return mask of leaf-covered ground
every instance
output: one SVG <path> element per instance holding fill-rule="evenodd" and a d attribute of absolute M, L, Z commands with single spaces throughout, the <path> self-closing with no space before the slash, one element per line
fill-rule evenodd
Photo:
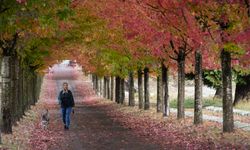
<path fill-rule="evenodd" d="M 12 149 L 37 150 L 56 150 L 113 149 L 149 149 L 203 149 L 250 149 L 250 133 L 238 130 L 230 134 L 222 134 L 221 124 L 212 122 L 206 122 L 201 126 L 192 126 L 192 118 L 187 118 L 184 120 L 177 120 L 174 113 L 168 118 L 163 119 L 161 114 L 155 112 L 155 109 L 146 111 L 131 107 L 116 104 L 110 100 L 106 100 L 94 95 L 88 78 L 83 76 L 75 70 L 69 68 L 61 72 L 60 70 L 56 71 L 51 75 L 47 75 L 43 84 L 40 100 L 26 115 L 16 126 L 12 135 L 4 135 L 4 144 L 2 148 Z M 76 100 L 75 114 L 72 114 L 72 124 L 69 131 L 64 131 L 60 115 L 59 107 L 56 102 L 57 94 L 61 87 L 61 82 L 68 81 L 74 93 Z M 50 109 L 49 110 L 51 120 L 47 131 L 40 128 L 40 119 L 41 111 L 46 108 Z"/>

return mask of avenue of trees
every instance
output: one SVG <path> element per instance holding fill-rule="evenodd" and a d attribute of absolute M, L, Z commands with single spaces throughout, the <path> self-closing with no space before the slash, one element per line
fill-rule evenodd
<path fill-rule="evenodd" d="M 12 133 L 12 126 L 16 124 L 23 116 L 28 109 L 38 101 L 41 87 L 43 72 L 44 68 L 46 68 L 46 59 L 49 59 L 50 55 L 48 49 L 51 45 L 52 41 L 56 41 L 52 37 L 56 29 L 56 19 L 59 18 L 63 10 L 64 3 L 62 2 L 58 3 L 41 1 L 7 0 L 0 0 L 0 52 L 1 50 L 0 65 L 0 144 L 1 142 L 1 132 L 7 134 Z M 56 6 L 54 10 L 49 11 L 47 8 L 48 7 Z M 54 14 L 58 14 L 57 18 L 53 18 Z"/>
<path fill-rule="evenodd" d="M 108 88 L 110 78 L 112 83 L 110 87 L 114 87 L 113 82 L 115 77 L 115 99 L 117 103 L 124 103 L 124 79 L 128 79 L 130 87 L 129 92 L 129 105 L 134 106 L 133 76 L 138 78 L 138 94 L 139 108 L 149 109 L 150 104 L 148 86 L 149 73 L 157 77 L 158 84 L 157 89 L 157 111 L 162 112 L 165 117 L 169 115 L 168 75 L 170 74 L 178 76 L 177 119 L 184 118 L 185 114 L 184 106 L 185 94 L 185 74 L 190 73 L 195 82 L 194 111 L 194 124 L 202 124 L 202 90 L 203 80 L 205 80 L 205 84 L 221 89 L 223 104 L 223 132 L 232 132 L 234 128 L 233 109 L 233 105 L 242 100 L 249 100 L 249 59 L 249 1 L 219 1 L 213 0 L 204 2 L 196 1 L 171 1 L 160 0 L 139 1 L 127 0 L 123 1 L 111 1 L 105 2 L 97 1 L 87 4 L 92 11 L 103 19 L 108 20 L 108 29 L 121 31 L 125 39 L 120 43 L 112 43 L 109 47 L 109 52 L 100 48 L 96 50 L 99 55 L 98 62 L 95 66 L 102 65 L 101 69 L 95 68 L 93 79 L 94 87 L 98 90 L 98 79 L 105 75 L 104 84 L 104 89 Z M 232 77 L 237 82 L 235 100 L 232 97 Z M 108 98 L 108 94 L 104 93 L 104 97 Z M 113 94 L 113 89 L 103 91 L 111 91 Z"/>
<path fill-rule="evenodd" d="M 123 104 L 125 96 L 125 80 L 128 79 L 129 87 L 129 106 L 135 106 L 134 86 L 134 78 L 138 78 L 138 95 L 139 109 L 150 109 L 149 86 L 149 76 L 157 76 L 157 112 L 162 112 L 163 116 L 169 116 L 169 93 L 168 86 L 170 74 L 178 77 L 178 107 L 177 119 L 185 118 L 184 102 L 185 98 L 185 76 L 190 73 L 195 82 L 194 124 L 202 124 L 202 85 L 206 84 L 222 90 L 223 108 L 223 132 L 232 132 L 234 128 L 233 105 L 242 100 L 250 100 L 250 83 L 249 79 L 250 69 L 250 25 L 250 7 L 249 0 L 209 0 L 205 1 L 187 0 L 180 1 L 170 0 L 93 0 L 63 0 L 55 1 L 33 0 L 0 0 L 0 26 L 1 74 L 0 78 L 1 88 L 0 112 L 1 132 L 11 133 L 11 126 L 20 119 L 26 110 L 37 101 L 41 82 L 42 71 L 57 60 L 69 59 L 76 60 L 84 69 L 88 73 L 93 74 L 93 84 L 96 91 L 101 93 L 107 98 Z M 237 82 L 235 100 L 232 97 L 232 79 Z M 99 81 L 102 77 L 104 81 L 102 86 Z M 105 87 L 103 91 L 100 87 Z"/>

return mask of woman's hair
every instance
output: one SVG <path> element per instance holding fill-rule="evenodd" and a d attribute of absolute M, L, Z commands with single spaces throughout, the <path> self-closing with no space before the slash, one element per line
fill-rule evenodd
<path fill-rule="evenodd" d="M 65 85 L 65 84 L 68 85 L 68 84 L 69 83 L 65 82 L 62 84 Z"/>

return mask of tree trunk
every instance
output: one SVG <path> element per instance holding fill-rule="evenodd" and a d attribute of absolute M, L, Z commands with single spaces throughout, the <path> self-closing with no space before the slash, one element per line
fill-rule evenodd
<path fill-rule="evenodd" d="M 114 78 L 115 77 L 111 76 L 111 99 L 113 102 L 114 98 Z"/>
<path fill-rule="evenodd" d="M 222 75 L 223 99 L 223 132 L 233 132 L 234 128 L 234 123 L 233 110 L 232 91 L 232 81 L 231 62 L 231 55 L 230 53 L 223 50 L 222 49 L 221 56 Z"/>
<path fill-rule="evenodd" d="M 162 103 L 163 101 L 163 94 L 162 79 L 162 75 L 158 75 L 157 78 L 157 112 L 161 112 L 163 107 Z"/>
<path fill-rule="evenodd" d="M 26 112 L 29 108 L 30 103 L 29 98 L 29 72 L 28 71 L 30 70 L 26 69 L 25 74 L 24 80 L 25 84 L 24 83 L 25 88 L 24 86 L 25 100 L 25 110 Z"/>
<path fill-rule="evenodd" d="M 2 111 L 2 72 L 1 74 L 2 70 L 2 65 L 0 65 L 0 144 L 2 144 L 2 141 L 1 132 L 3 124 L 2 125 L 3 121 L 3 119 L 2 116 L 3 118 Z M 2 58 L 0 56 L 0 62 L 2 62 Z"/>
<path fill-rule="evenodd" d="M 30 72 L 31 76 L 30 81 L 30 87 L 29 85 L 30 89 L 29 91 L 30 95 L 31 105 L 35 105 L 34 92 L 35 92 L 34 89 L 35 88 L 34 85 L 34 73 L 32 72 Z"/>
<path fill-rule="evenodd" d="M 178 93 L 177 108 L 178 108 L 177 117 L 179 119 L 181 119 L 185 117 L 184 107 L 185 93 L 185 54 L 183 49 L 181 48 L 179 51 L 178 68 Z"/>
<path fill-rule="evenodd" d="M 139 105 L 139 109 L 142 109 L 143 107 L 143 91 L 142 76 L 142 70 L 140 69 L 138 69 L 138 97 Z"/>
<path fill-rule="evenodd" d="M 234 104 L 235 106 L 238 102 L 243 101 L 250 101 L 250 75 L 245 75 L 247 76 L 241 76 L 241 77 L 245 83 L 236 83 L 236 88 L 235 93 Z"/>
<path fill-rule="evenodd" d="M 115 79 L 116 80 L 115 83 L 115 101 L 118 103 L 120 103 L 120 77 L 116 76 Z"/>
<path fill-rule="evenodd" d="M 214 96 L 213 99 L 222 99 L 223 95 L 223 88 L 222 87 L 218 87 L 217 89 L 216 87 L 216 91 Z"/>
<path fill-rule="evenodd" d="M 16 102 L 17 97 L 15 96 L 17 96 L 16 93 L 17 89 L 16 91 L 17 87 L 16 89 L 16 65 L 15 61 L 17 61 L 14 59 L 17 59 L 13 56 L 11 56 L 10 59 L 11 59 L 10 64 L 11 62 L 10 67 L 10 72 L 11 88 L 10 94 L 11 108 L 10 106 L 11 111 L 12 115 L 11 113 L 12 118 L 11 119 L 12 125 L 15 125 L 16 121 L 16 106 L 17 104 L 16 105 L 17 100 Z"/>
<path fill-rule="evenodd" d="M 36 81 L 37 79 L 36 84 L 36 98 L 38 102 L 40 94 L 41 89 L 42 77 L 38 74 L 36 74 Z"/>
<path fill-rule="evenodd" d="M 163 98 L 164 99 L 163 102 L 163 116 L 166 117 L 164 116 L 169 116 L 170 114 L 170 110 L 169 97 L 168 82 L 169 84 L 168 79 L 168 68 L 166 68 L 166 67 L 163 63 L 162 66 L 162 79 L 163 95 L 164 95 Z"/>
<path fill-rule="evenodd" d="M 148 110 L 150 107 L 149 92 L 149 68 L 145 67 L 144 70 L 144 110 Z"/>
<path fill-rule="evenodd" d="M 106 94 L 107 88 L 106 90 L 107 84 L 106 77 L 104 75 L 103 82 L 104 80 L 103 87 L 103 97 L 106 98 L 107 96 L 107 92 Z"/>
<path fill-rule="evenodd" d="M 103 96 L 103 82 L 101 77 L 100 76 L 99 83 L 99 88 L 100 96 Z"/>
<path fill-rule="evenodd" d="M 28 70 L 27 74 L 28 72 L 28 77 L 26 82 L 28 83 L 26 86 L 26 90 L 28 101 L 27 107 L 29 111 L 31 107 L 30 107 L 32 103 L 30 91 L 32 90 L 31 85 L 31 79 L 30 70 Z"/>
<path fill-rule="evenodd" d="M 15 59 L 15 84 L 14 82 L 15 88 L 14 86 L 15 90 L 15 94 L 16 106 L 15 104 L 16 108 L 15 106 L 16 114 L 16 119 L 14 120 L 19 121 L 20 117 L 20 112 L 21 100 L 19 95 L 20 93 L 19 84 L 20 68 L 20 64 L 18 59 Z"/>
<path fill-rule="evenodd" d="M 93 89 L 96 93 L 97 91 L 97 83 L 98 85 L 97 80 L 97 76 L 94 74 L 92 75 L 93 79 Z"/>
<path fill-rule="evenodd" d="M 3 123 L 2 130 L 3 132 L 9 134 L 7 133 L 12 133 L 12 122 L 11 103 L 11 98 L 10 94 L 11 90 L 11 71 L 10 73 L 11 57 L 9 56 L 4 56 L 2 59 L 2 65 L 1 69 L 2 79 L 2 106 Z"/>
<path fill-rule="evenodd" d="M 36 98 L 36 75 L 34 71 L 33 74 L 33 81 L 32 79 L 33 83 L 32 81 L 33 85 L 32 96 L 33 102 L 34 100 L 34 105 L 35 105 L 37 101 Z"/>
<path fill-rule="evenodd" d="M 203 86 L 202 79 L 202 57 L 200 53 L 201 52 L 196 51 L 195 54 L 195 91 L 194 114 L 194 124 L 201 124 L 203 123 L 202 114 L 202 84 Z"/>
<path fill-rule="evenodd" d="M 23 92 L 22 97 L 23 101 L 22 110 L 23 116 L 25 113 L 27 101 L 26 86 L 26 75 L 27 77 L 26 73 L 26 69 L 27 68 L 23 69 L 22 74 L 22 87 L 23 85 L 22 90 L 22 94 Z"/>
<path fill-rule="evenodd" d="M 107 80 L 107 99 L 110 99 L 111 95 L 110 97 L 110 77 L 108 75 Z"/>
<path fill-rule="evenodd" d="M 95 90 L 95 76 L 96 75 L 92 74 L 92 80 L 93 90 Z"/>
<path fill-rule="evenodd" d="M 134 75 L 133 71 L 130 71 L 129 76 L 129 106 L 135 106 L 134 91 Z"/>
<path fill-rule="evenodd" d="M 123 78 L 120 80 L 120 103 L 123 104 L 124 104 L 125 98 L 125 89 L 124 85 L 125 87 L 125 82 Z"/>
<path fill-rule="evenodd" d="M 101 94 L 100 93 L 99 88 L 99 80 L 100 80 L 98 76 L 96 76 L 95 79 L 95 90 L 97 95 Z"/>

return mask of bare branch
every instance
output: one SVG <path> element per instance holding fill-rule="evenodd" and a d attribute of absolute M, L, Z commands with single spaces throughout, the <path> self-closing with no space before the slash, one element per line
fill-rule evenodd
<path fill-rule="evenodd" d="M 175 50 L 174 44 L 172 40 L 170 40 L 170 44 L 172 49 Z"/>
<path fill-rule="evenodd" d="M 178 61 L 178 58 L 176 58 L 172 56 L 169 55 L 170 58 L 176 61 Z"/>

